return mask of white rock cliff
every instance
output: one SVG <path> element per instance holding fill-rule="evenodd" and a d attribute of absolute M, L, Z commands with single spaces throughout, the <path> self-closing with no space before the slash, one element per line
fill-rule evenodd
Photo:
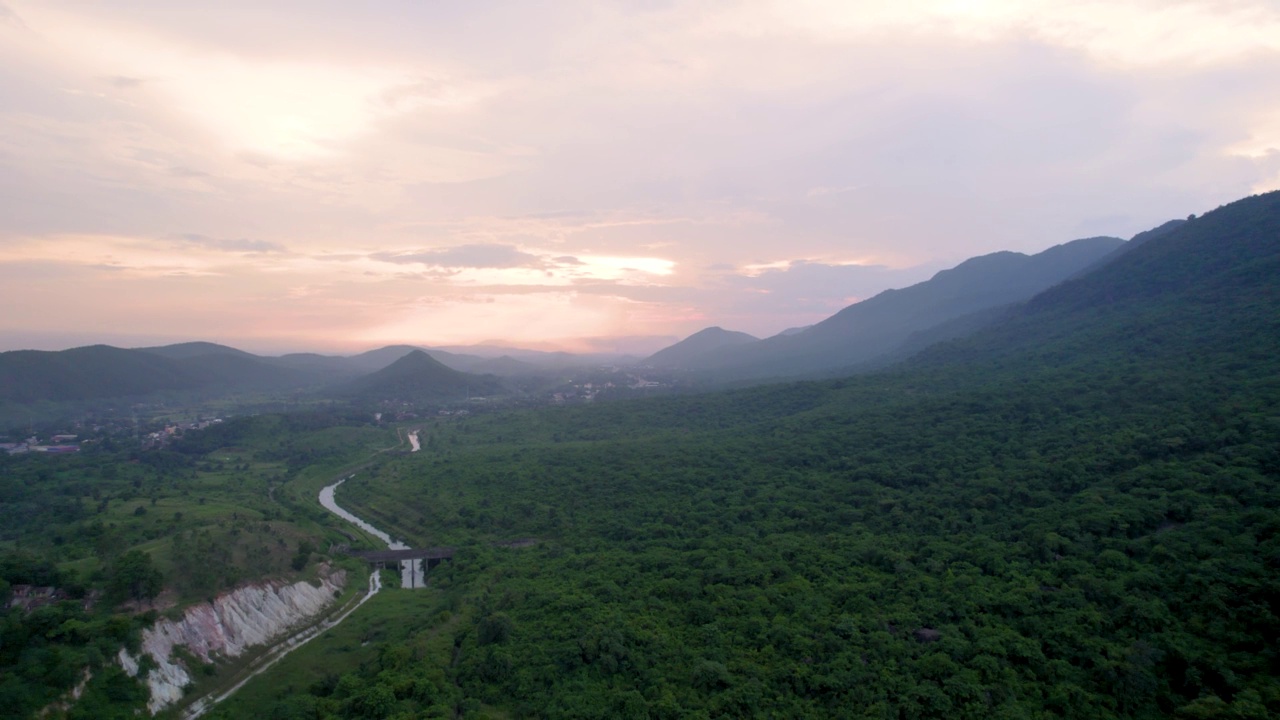
<path fill-rule="evenodd" d="M 161 619 L 143 633 L 140 653 L 151 656 L 157 666 L 148 673 L 146 681 L 150 691 L 149 711 L 154 714 L 183 697 L 183 688 L 192 680 L 189 671 L 173 653 L 174 646 L 181 645 L 205 663 L 217 658 L 234 658 L 244 653 L 247 648 L 267 643 L 312 620 L 335 600 L 335 592 L 346 584 L 346 572 L 338 570 L 322 578 L 318 587 L 310 582 L 287 584 L 276 582 L 245 586 L 221 595 L 211 602 L 188 608 L 180 621 Z M 127 672 L 135 676 L 139 671 L 138 659 L 122 649 L 118 659 Z"/>

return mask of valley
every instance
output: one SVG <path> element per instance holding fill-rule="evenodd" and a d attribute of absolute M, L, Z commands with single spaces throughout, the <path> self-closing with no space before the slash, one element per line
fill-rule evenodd
<path fill-rule="evenodd" d="M 1280 0 L 955 1 L 599 0 L 548 3 L 0 0 L 0 720 L 1269 720 L 1280 717 L 1280 59 Z"/>
<path fill-rule="evenodd" d="M 1079 269 L 1025 298 L 976 310 L 945 294 L 912 306 L 965 310 L 895 335 L 896 343 L 853 373 L 856 347 L 799 368 L 792 379 L 692 381 L 678 392 L 560 404 L 539 401 L 444 406 L 436 393 L 460 379 L 427 352 L 407 351 L 356 385 L 398 393 L 319 398 L 297 411 L 232 415 L 151 450 L 105 438 L 69 455 L 2 455 L 4 596 L 20 585 L 57 588 L 64 599 L 4 614 L 0 700 L 30 716 L 58 700 L 88 668 L 92 679 L 64 717 L 130 717 L 147 704 L 146 692 L 112 659 L 176 616 L 209 607 L 258 581 L 311 584 L 345 571 L 341 614 L 292 650 L 246 670 L 227 653 L 175 655 L 192 676 L 203 674 L 217 702 L 193 705 L 205 718 L 448 718 L 919 717 L 1262 718 L 1280 711 L 1275 635 L 1280 634 L 1280 453 L 1280 193 L 1244 198 L 1149 238 Z M 408 590 L 402 572 L 374 571 L 349 552 L 395 545 L 456 550 Z M 712 331 L 665 358 L 704 358 L 719 347 L 738 358 L 762 340 Z M 206 693 L 197 682 L 165 716 Z M 673 379 L 703 371 L 670 365 Z"/>

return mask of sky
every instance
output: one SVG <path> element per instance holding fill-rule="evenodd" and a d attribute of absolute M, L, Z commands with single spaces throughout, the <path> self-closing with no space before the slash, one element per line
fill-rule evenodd
<path fill-rule="evenodd" d="M 216 4 L 163 0 L 0 0 L 0 349 L 55 349 L 100 342 L 126 347 L 194 340 L 222 342 L 256 352 L 352 352 L 399 342 L 440 347 L 491 341 L 533 348 L 645 353 L 712 324 L 761 336 L 812 323 L 885 289 L 912 284 L 972 256 L 1003 250 L 1033 253 L 1072 239 L 1105 234 L 1122 237 L 1280 185 L 1280 0 L 758 0 L 490 2 L 486 0 L 222 0 Z"/>

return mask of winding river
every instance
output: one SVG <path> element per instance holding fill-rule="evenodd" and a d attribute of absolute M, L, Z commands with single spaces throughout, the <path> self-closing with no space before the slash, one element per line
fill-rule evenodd
<path fill-rule="evenodd" d="M 356 475 L 353 473 L 322 489 L 318 498 L 321 505 L 331 512 L 385 542 L 390 550 L 403 550 L 410 549 L 408 545 L 392 539 L 390 535 L 341 507 L 336 503 L 335 494 L 338 487 L 348 479 Z M 406 560 L 401 562 L 402 588 L 411 589 L 423 587 L 423 580 L 416 561 Z M 419 432 L 415 430 L 407 435 L 412 448 L 411 452 L 418 452 L 420 448 Z"/>
<path fill-rule="evenodd" d="M 381 590 L 380 573 L 371 572 L 367 592 L 360 600 L 336 617 L 324 621 L 292 636 L 277 644 L 262 658 L 256 661 L 257 667 L 232 687 L 220 693 L 204 697 L 194 703 L 182 713 L 183 720 L 193 720 L 200 717 L 211 708 L 234 693 L 251 679 L 261 674 L 274 665 L 286 655 L 325 631 L 337 625 Z M 335 498 L 336 489 L 349 478 L 354 477 L 353 473 L 322 489 L 318 498 L 321 505 L 331 512 L 386 542 L 389 549 L 410 549 L 403 543 L 393 541 L 389 535 L 337 505 Z M 402 561 L 402 588 L 422 587 L 422 580 L 416 576 L 417 572 L 414 561 Z M 419 430 L 408 433 L 408 439 L 414 453 L 420 451 Z"/>

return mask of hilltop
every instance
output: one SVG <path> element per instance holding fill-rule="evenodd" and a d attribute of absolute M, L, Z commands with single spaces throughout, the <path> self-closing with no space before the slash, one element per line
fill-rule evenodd
<path fill-rule="evenodd" d="M 495 376 L 464 373 L 449 368 L 423 351 L 415 349 L 386 367 L 352 382 L 337 390 L 340 394 L 369 401 L 433 402 L 438 401 L 463 402 L 470 398 L 487 396 L 504 392 L 503 383 Z"/>
<path fill-rule="evenodd" d="M 690 336 L 646 358 L 640 364 L 658 367 L 689 367 L 697 365 L 701 356 L 757 342 L 760 339 L 746 333 L 725 330 L 719 327 L 709 327 Z"/>

